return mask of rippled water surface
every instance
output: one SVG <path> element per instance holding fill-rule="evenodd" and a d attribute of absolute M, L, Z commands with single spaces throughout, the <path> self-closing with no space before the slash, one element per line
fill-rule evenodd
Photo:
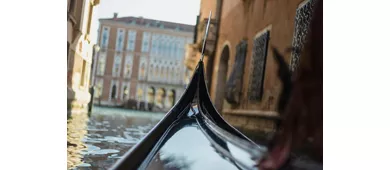
<path fill-rule="evenodd" d="M 95 106 L 89 118 L 87 114 L 81 114 L 73 115 L 71 119 L 69 119 L 67 125 L 68 129 L 67 136 L 67 156 L 68 160 L 67 165 L 68 169 L 90 169 L 94 170 L 101 169 L 108 169 L 146 134 L 164 115 L 164 113 L 159 113 L 145 112 L 121 109 L 97 107 Z"/>

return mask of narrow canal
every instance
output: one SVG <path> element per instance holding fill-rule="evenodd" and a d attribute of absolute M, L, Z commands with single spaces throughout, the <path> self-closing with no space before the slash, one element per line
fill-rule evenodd
<path fill-rule="evenodd" d="M 67 168 L 74 170 L 99 170 L 108 169 L 132 147 L 152 129 L 165 114 L 163 113 L 147 112 L 123 109 L 102 107 L 94 106 L 93 110 L 90 116 L 86 114 L 77 114 L 72 116 L 67 122 Z M 242 132 L 257 143 L 264 143 L 264 135 Z"/>
<path fill-rule="evenodd" d="M 99 107 L 95 106 L 89 118 L 88 115 L 84 114 L 73 115 L 67 122 L 67 165 L 68 169 L 74 169 L 85 170 L 83 169 L 93 170 L 108 169 L 146 134 L 164 115 L 164 113 L 157 113 L 111 108 Z"/>

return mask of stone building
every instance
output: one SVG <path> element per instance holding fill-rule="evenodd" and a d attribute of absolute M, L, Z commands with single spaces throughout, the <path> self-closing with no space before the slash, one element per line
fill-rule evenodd
<path fill-rule="evenodd" d="M 139 102 L 151 103 L 164 111 L 169 110 L 180 97 L 185 90 L 184 81 L 187 70 L 183 63 L 185 52 L 185 45 L 193 42 L 193 32 L 194 26 L 183 24 L 156 20 L 139 17 L 119 17 L 116 12 L 112 18 L 100 19 L 99 34 L 98 43 L 101 49 L 98 53 L 94 82 L 96 88 L 94 103 L 109 106 L 119 106 L 123 105 L 130 100 L 134 100 L 138 102 L 137 108 L 141 110 Z"/>
<path fill-rule="evenodd" d="M 99 4 L 100 0 L 68 0 L 67 3 L 67 106 L 68 114 L 79 112 L 87 112 L 87 105 L 90 101 L 90 95 L 89 90 L 91 66 L 93 49 L 93 45 L 91 42 L 91 27 L 92 18 L 95 6 Z"/>
<path fill-rule="evenodd" d="M 235 126 L 243 129 L 254 130 L 262 129 L 267 131 L 272 129 L 274 125 L 273 119 L 278 118 L 278 113 L 275 112 L 279 94 L 281 89 L 281 83 L 277 76 L 277 71 L 278 67 L 273 58 L 271 47 L 274 47 L 283 53 L 286 62 L 290 63 L 291 71 L 298 67 L 299 53 L 295 51 L 293 52 L 284 52 L 291 47 L 301 49 L 306 36 L 312 13 L 314 0 L 275 0 L 271 1 L 267 0 L 212 0 L 214 2 L 202 0 L 201 9 L 215 9 L 214 21 L 216 44 L 212 45 L 213 49 L 209 49 L 209 64 L 212 69 L 207 72 L 208 76 L 211 77 L 209 85 L 210 94 L 215 106 L 224 117 L 228 121 Z M 191 48 L 186 56 L 186 64 L 189 69 L 193 68 L 194 62 L 198 60 L 197 53 L 196 55 Z M 201 30 L 198 29 L 203 26 L 197 24 L 198 36 L 202 36 Z M 194 48 L 199 46 L 202 42 L 198 40 L 193 46 Z M 198 20 L 204 20 L 207 16 L 202 14 L 202 17 Z M 214 37 L 209 37 L 212 41 Z"/>

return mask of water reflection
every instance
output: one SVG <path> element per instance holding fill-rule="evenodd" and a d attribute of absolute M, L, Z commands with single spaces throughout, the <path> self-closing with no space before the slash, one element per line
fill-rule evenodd
<path fill-rule="evenodd" d="M 120 109 L 95 107 L 90 118 L 85 114 L 73 115 L 71 119 L 68 122 L 68 140 L 68 169 L 108 169 L 145 135 L 165 114 L 159 113 L 155 113 L 135 111 Z"/>
<path fill-rule="evenodd" d="M 210 142 L 199 128 L 199 127 L 194 119 L 190 119 L 192 120 L 183 121 L 174 127 L 170 133 L 168 134 L 169 138 L 154 157 L 152 161 L 149 165 L 147 169 L 149 170 L 160 169 L 179 169 L 183 170 L 187 169 L 200 170 L 205 170 L 222 169 L 226 170 L 233 169 L 238 169 L 235 165 L 225 158 L 221 157 L 215 150 L 212 146 Z"/>
<path fill-rule="evenodd" d="M 82 156 L 79 152 L 87 147 L 86 146 L 83 141 L 83 137 L 87 134 L 87 129 L 86 131 L 87 126 L 88 116 L 86 115 L 75 115 L 75 116 L 68 120 L 67 125 L 68 123 L 67 130 L 67 165 L 68 169 L 83 163 L 82 162 Z"/>

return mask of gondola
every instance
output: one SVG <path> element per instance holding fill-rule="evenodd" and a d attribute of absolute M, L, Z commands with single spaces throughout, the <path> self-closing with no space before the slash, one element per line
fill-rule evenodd
<path fill-rule="evenodd" d="M 267 148 L 258 145 L 226 122 L 217 111 L 211 101 L 205 81 L 203 57 L 206 43 L 203 41 L 202 56 L 185 91 L 177 103 L 173 106 L 159 123 L 120 159 L 114 165 L 112 169 L 116 170 L 151 169 L 199 169 L 203 170 L 212 169 L 257 169 L 257 163 L 267 152 Z M 206 39 L 210 22 L 211 11 L 206 29 L 205 39 Z"/>

